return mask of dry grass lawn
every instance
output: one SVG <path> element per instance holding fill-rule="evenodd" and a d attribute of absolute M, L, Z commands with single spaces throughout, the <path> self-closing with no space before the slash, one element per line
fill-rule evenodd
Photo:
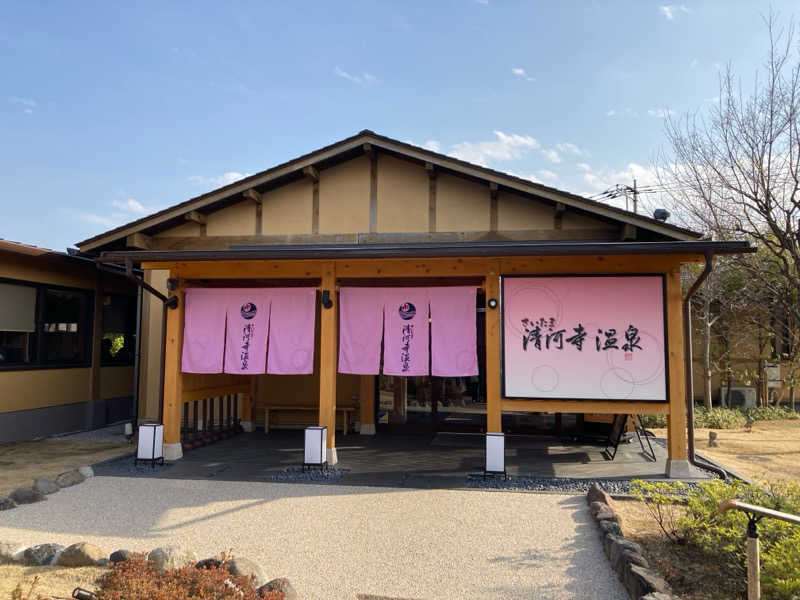
<path fill-rule="evenodd" d="M 10 599 L 12 591 L 21 584 L 24 599 L 37 575 L 39 579 L 30 596 L 31 600 L 35 599 L 40 595 L 45 598 L 50 597 L 70 598 L 72 592 L 77 586 L 92 591 L 97 590 L 94 581 L 108 569 L 95 567 L 69 568 L 59 567 L 29 567 L 17 565 L 0 565 L 0 599 L 5 600 Z"/>
<path fill-rule="evenodd" d="M 695 429 L 695 443 L 696 451 L 749 478 L 761 481 L 772 481 L 794 479 L 800 479 L 800 420 L 783 420 L 781 421 L 759 421 L 754 424 L 751 432 L 741 429 L 714 430 L 717 434 L 718 447 L 708 447 L 709 429 Z M 660 437 L 666 437 L 666 429 L 654 429 L 654 433 Z"/>
<path fill-rule="evenodd" d="M 37 441 L 0 444 L 0 495 L 7 495 L 18 487 L 31 487 L 34 478 L 39 477 L 55 478 L 59 474 L 72 469 L 125 455 L 133 451 L 133 446 L 127 443 L 115 443 L 78 440 L 66 440 L 51 439 Z"/>

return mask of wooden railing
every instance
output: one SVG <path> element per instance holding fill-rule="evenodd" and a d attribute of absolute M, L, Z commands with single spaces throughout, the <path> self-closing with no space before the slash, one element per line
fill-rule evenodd
<path fill-rule="evenodd" d="M 748 557 L 747 574 L 748 600 L 760 600 L 761 596 L 760 589 L 760 575 L 759 542 L 757 524 L 763 518 L 770 518 L 777 519 L 794 524 L 800 525 L 800 516 L 790 514 L 759 506 L 753 505 L 730 499 L 720 504 L 718 509 L 721 514 L 731 510 L 740 510 L 748 516 L 747 541 L 747 553 Z"/>

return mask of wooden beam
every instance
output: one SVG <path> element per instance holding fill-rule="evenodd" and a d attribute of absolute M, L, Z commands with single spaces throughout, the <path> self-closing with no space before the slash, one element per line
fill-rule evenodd
<path fill-rule="evenodd" d="M 262 232 L 263 197 L 257 190 L 251 188 L 244 191 L 243 195 L 245 199 L 253 201 L 256 206 L 255 224 L 254 231 L 256 236 L 260 236 Z"/>
<path fill-rule="evenodd" d="M 500 305 L 493 309 L 487 306 L 485 316 L 486 364 L 487 432 L 502 432 L 501 376 L 501 317 L 502 313 Z M 485 279 L 486 300 L 493 299 L 500 300 L 500 261 L 493 261 L 489 266 Z"/>
<path fill-rule="evenodd" d="M 490 197 L 490 231 L 496 232 L 498 228 L 498 185 L 495 183 L 489 183 Z"/>
<path fill-rule="evenodd" d="M 502 398 L 502 411 L 507 412 L 529 412 L 572 413 L 619 414 L 666 414 L 670 411 L 668 403 L 660 402 L 618 402 L 579 400 L 538 399 L 514 399 Z"/>
<path fill-rule="evenodd" d="M 365 143 L 362 147 L 366 155 L 371 155 L 374 153 L 374 149 L 372 145 L 373 144 Z"/>
<path fill-rule="evenodd" d="M 429 178 L 429 200 L 428 223 L 428 232 L 435 232 L 437 227 L 437 181 L 436 172 L 433 165 L 430 163 L 425 163 L 425 167 Z"/>
<path fill-rule="evenodd" d="M 288 261 L 204 261 L 168 263 L 141 263 L 144 270 L 169 268 L 179 277 L 183 279 L 313 279 L 321 277 L 322 267 L 321 261 Z"/>
<path fill-rule="evenodd" d="M 206 225 L 207 221 L 207 216 L 204 214 L 194 210 L 190 211 L 184 215 L 185 220 L 196 223 L 202 225 Z"/>
<path fill-rule="evenodd" d="M 368 150 L 368 154 L 370 161 L 370 192 L 369 225 L 369 229 L 371 233 L 377 233 L 378 204 L 377 190 L 378 164 L 378 157 L 377 153 Z"/>
<path fill-rule="evenodd" d="M 164 427 L 165 458 L 169 459 L 180 458 L 182 454 L 180 442 L 180 432 L 183 402 L 183 375 L 181 371 L 181 359 L 183 339 L 183 333 L 185 298 L 184 290 L 180 288 L 172 293 L 178 297 L 178 306 L 174 309 L 163 308 L 167 312 L 165 353 L 164 360 L 164 395 L 162 420 Z M 171 271 L 170 278 L 177 278 L 178 274 Z"/>
<path fill-rule="evenodd" d="M 145 234 L 138 232 L 128 235 L 126 238 L 126 246 L 129 248 L 136 248 L 144 250 L 149 250 L 153 249 L 152 242 L 153 238 Z"/>
<path fill-rule="evenodd" d="M 687 460 L 687 425 L 684 350 L 682 289 L 679 266 L 667 273 L 666 278 L 666 336 L 668 362 L 667 367 L 669 398 L 668 429 L 667 435 L 668 459 L 675 460 Z"/>
<path fill-rule="evenodd" d="M 303 168 L 303 174 L 310 179 L 315 182 L 319 182 L 319 172 L 317 168 L 313 166 L 308 166 Z"/>
<path fill-rule="evenodd" d="M 637 236 L 637 228 L 631 224 L 627 223 L 622 226 L 620 234 L 620 238 L 622 241 L 635 240 Z"/>
<path fill-rule="evenodd" d="M 338 298 L 336 294 L 336 265 L 332 260 L 324 264 L 320 289 L 329 291 L 334 304 L 331 308 L 320 307 L 320 369 L 319 426 L 327 426 L 327 435 L 328 457 L 329 462 L 335 464 L 336 460 L 335 439 L 336 407 L 337 357 L 338 327 Z"/>
<path fill-rule="evenodd" d="M 563 216 L 566 210 L 566 205 L 560 202 L 555 203 L 554 218 L 554 229 L 558 230 L 562 229 L 562 224 Z"/>

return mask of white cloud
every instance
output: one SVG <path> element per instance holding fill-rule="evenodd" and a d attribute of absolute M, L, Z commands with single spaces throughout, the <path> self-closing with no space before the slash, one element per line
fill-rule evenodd
<path fill-rule="evenodd" d="M 561 163 L 562 159 L 558 152 L 554 149 L 542 149 L 541 151 L 544 156 L 549 160 L 554 163 Z"/>
<path fill-rule="evenodd" d="M 682 4 L 680 5 L 663 5 L 658 7 L 659 12 L 668 20 L 674 20 L 677 14 L 680 13 L 688 14 L 692 11 L 686 6 Z"/>
<path fill-rule="evenodd" d="M 554 182 L 559 180 L 559 176 L 554 172 L 546 169 L 542 169 L 537 172 L 539 178 L 544 181 Z"/>
<path fill-rule="evenodd" d="M 426 149 L 430 150 L 434 152 L 441 152 L 441 143 L 437 140 L 431 139 L 423 143 L 422 147 Z"/>
<path fill-rule="evenodd" d="M 610 109 L 606 112 L 606 116 L 611 117 L 616 115 L 616 110 L 614 109 Z"/>
<path fill-rule="evenodd" d="M 221 175 L 214 177 L 195 175 L 187 177 L 187 182 L 197 185 L 201 185 L 212 188 L 212 189 L 225 186 L 249 176 L 250 174 L 246 173 L 232 172 L 226 172 Z"/>
<path fill-rule="evenodd" d="M 571 154 L 575 156 L 583 156 L 585 153 L 581 148 L 574 144 L 570 142 L 562 142 L 557 144 L 556 143 L 556 147 L 562 154 Z"/>
<path fill-rule="evenodd" d="M 577 167 L 581 170 L 586 171 L 590 171 L 592 170 L 591 166 L 587 163 L 577 163 Z"/>
<path fill-rule="evenodd" d="M 108 210 L 96 213 L 90 212 L 77 212 L 71 211 L 71 214 L 84 222 L 110 229 L 135 220 L 158 211 L 162 208 L 159 206 L 147 206 L 132 198 L 128 198 L 123 200 L 113 200 L 105 205 Z"/>
<path fill-rule="evenodd" d="M 360 75 L 355 75 L 343 70 L 338 66 L 334 66 L 333 73 L 338 76 L 359 85 L 366 85 L 371 84 L 377 81 L 377 78 L 373 75 L 367 72 L 365 72 Z"/>
<path fill-rule="evenodd" d="M 699 62 L 697 58 L 694 58 L 690 63 L 690 68 L 692 69 L 696 68 L 699 64 Z"/>
<path fill-rule="evenodd" d="M 533 83 L 536 79 L 532 77 L 527 74 L 524 68 L 518 67 L 513 67 L 511 70 L 514 75 L 520 78 Z"/>
<path fill-rule="evenodd" d="M 8 101 L 12 104 L 20 106 L 25 114 L 32 114 L 34 109 L 39 105 L 35 99 L 13 96 L 8 98 Z"/>
<path fill-rule="evenodd" d="M 489 5 L 489 0 L 475 0 L 476 3 L 483 5 Z"/>
<path fill-rule="evenodd" d="M 647 111 L 648 115 L 660 118 L 664 118 L 675 115 L 675 111 L 668 109 L 650 109 Z"/>
<path fill-rule="evenodd" d="M 531 150 L 537 149 L 541 146 L 536 139 L 530 136 L 517 134 L 506 134 L 500 131 L 493 131 L 496 139 L 476 142 L 461 142 L 452 146 L 449 154 L 460 159 L 485 166 L 490 161 L 506 161 L 518 159 Z"/>

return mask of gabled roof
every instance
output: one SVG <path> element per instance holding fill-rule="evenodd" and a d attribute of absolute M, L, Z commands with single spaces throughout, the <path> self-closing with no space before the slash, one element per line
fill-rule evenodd
<path fill-rule="evenodd" d="M 63 254 L 51 249 L 39 247 L 34 245 L 26 244 L 0 238 L 0 250 L 17 254 L 22 254 L 30 256 L 39 256 L 47 254 Z"/>
<path fill-rule="evenodd" d="M 628 211 L 492 169 L 478 165 L 378 134 L 367 129 L 357 134 L 261 172 L 108 231 L 78 243 L 79 250 L 87 252 L 150 228 L 163 228 L 172 223 L 184 222 L 184 215 L 194 210 L 209 211 L 225 205 L 249 189 L 269 188 L 301 176 L 304 168 L 333 163 L 351 158 L 364 151 L 366 145 L 379 152 L 385 152 L 432 165 L 434 169 L 448 171 L 458 175 L 493 183 L 504 189 L 527 194 L 601 217 L 636 226 L 674 240 L 695 240 L 703 235 L 681 227 Z"/>

